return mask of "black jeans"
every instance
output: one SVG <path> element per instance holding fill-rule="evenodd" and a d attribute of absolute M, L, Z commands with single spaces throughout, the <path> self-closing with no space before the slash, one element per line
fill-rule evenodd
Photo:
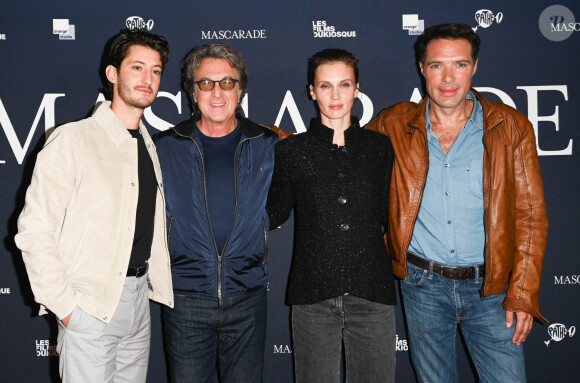
<path fill-rule="evenodd" d="M 344 347 L 346 374 L 345 383 L 385 382 L 394 382 L 396 353 L 394 307 L 373 302 L 350 295 L 343 295 L 311 305 L 292 305 L 293 349 L 296 383 L 307 383 L 340 382 L 340 363 L 343 343 Z"/>

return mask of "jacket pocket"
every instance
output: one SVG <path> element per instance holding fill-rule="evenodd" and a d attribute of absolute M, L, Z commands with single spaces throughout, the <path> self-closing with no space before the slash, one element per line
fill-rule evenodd
<path fill-rule="evenodd" d="M 76 248 L 73 254 L 73 258 L 70 261 L 67 266 L 67 273 L 69 276 L 75 273 L 75 272 L 78 267 L 80 262 L 81 262 L 83 250 L 85 247 L 86 238 L 88 234 L 89 230 L 91 226 L 91 220 L 89 219 L 85 224 L 85 225 L 78 240 Z"/>
<path fill-rule="evenodd" d="M 406 278 L 401 282 L 408 285 L 417 286 L 422 285 L 428 272 L 428 271 L 417 266 L 408 263 L 407 265 L 408 269 Z"/>

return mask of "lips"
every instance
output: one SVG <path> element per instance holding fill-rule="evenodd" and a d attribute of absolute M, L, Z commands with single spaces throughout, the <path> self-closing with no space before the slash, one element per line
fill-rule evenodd
<path fill-rule="evenodd" d="M 137 87 L 136 90 L 143 93 L 150 94 L 152 93 L 152 89 L 151 89 L 147 87 Z"/>
<path fill-rule="evenodd" d="M 458 88 L 449 89 L 447 88 L 443 88 L 445 89 L 440 89 L 440 93 L 447 96 L 455 95 L 457 93 L 458 89 Z"/>
<path fill-rule="evenodd" d="M 334 110 L 338 110 L 342 109 L 343 105 L 341 104 L 337 105 L 331 105 L 330 104 L 329 109 Z"/>

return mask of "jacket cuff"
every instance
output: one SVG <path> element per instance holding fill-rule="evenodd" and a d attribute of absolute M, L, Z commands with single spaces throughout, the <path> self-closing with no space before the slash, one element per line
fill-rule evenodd
<path fill-rule="evenodd" d="M 524 302 L 508 297 L 506 297 L 503 302 L 502 307 L 507 310 L 514 312 L 518 312 L 519 311 L 528 313 L 532 315 L 536 318 L 540 319 L 548 323 L 550 323 L 540 312 Z"/>

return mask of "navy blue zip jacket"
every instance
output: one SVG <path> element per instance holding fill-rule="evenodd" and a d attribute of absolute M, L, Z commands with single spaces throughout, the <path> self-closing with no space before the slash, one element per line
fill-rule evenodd
<path fill-rule="evenodd" d="M 235 207 L 232 226 L 222 253 L 218 252 L 209 224 L 204 174 L 203 150 L 195 121 L 191 119 L 183 122 L 171 129 L 157 134 L 154 139 L 162 170 L 167 212 L 168 239 L 172 265 L 173 288 L 175 294 L 200 294 L 220 299 L 232 295 L 260 290 L 267 287 L 266 259 L 267 255 L 267 239 L 269 223 L 265 205 L 274 165 L 274 148 L 279 136 L 270 130 L 238 116 L 241 122 L 242 136 L 235 152 Z"/>

